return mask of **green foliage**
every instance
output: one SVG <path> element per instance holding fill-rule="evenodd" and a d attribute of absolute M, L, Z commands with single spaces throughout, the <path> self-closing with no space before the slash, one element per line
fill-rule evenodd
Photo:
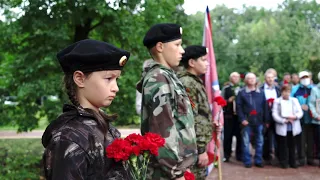
<path fill-rule="evenodd" d="M 4 180 L 8 179 L 13 180 L 18 179 L 16 180 L 25 179 L 40 179 L 41 169 L 42 165 L 41 164 L 41 159 L 43 151 L 43 147 L 42 147 L 40 139 L 16 139 L 12 140 L 8 139 L 0 139 L 0 179 Z"/>
<path fill-rule="evenodd" d="M 0 89 L 5 89 L 6 94 L 1 94 L 2 100 L 6 96 L 16 96 L 18 105 L 6 106 L 0 102 L 0 114 L 5 117 L 0 120 L 0 125 L 14 124 L 18 126 L 20 131 L 28 131 L 37 127 L 39 118 L 46 118 L 50 121 L 54 120 L 61 111 L 62 104 L 69 101 L 62 90 L 62 73 L 55 56 L 59 50 L 73 42 L 87 38 L 91 38 L 106 41 L 131 52 L 131 57 L 119 81 L 120 92 L 111 107 L 107 109 L 108 113 L 119 113 L 118 125 L 139 124 L 139 118 L 135 112 L 135 84 L 140 78 L 142 62 L 150 57 L 142 43 L 143 36 L 148 28 L 155 23 L 164 22 L 172 22 L 179 23 L 185 16 L 181 7 L 183 0 L 175 0 L 171 1 L 163 0 L 156 1 L 152 0 L 118 1 L 111 3 L 102 0 L 82 1 L 41 1 L 33 0 L 28 3 L 20 1 L 3 2 L 0 6 L 4 9 L 7 21 L 0 24 L 0 34 L 5 40 L 0 42 L 3 53 L 1 60 L 0 72 L 4 72 L 5 76 L 0 78 Z M 10 7 L 18 7 L 23 11 L 20 16 L 9 11 Z M 58 96 L 58 100 L 52 101 L 47 97 Z"/>
<path fill-rule="evenodd" d="M 148 28 L 155 23 L 170 22 L 181 24 L 184 28 L 183 39 L 184 46 L 195 44 L 202 44 L 204 17 L 204 11 L 193 15 L 186 15 L 182 7 L 184 0 L 137 0 L 129 1 L 121 0 L 110 3 L 103 0 L 53 1 L 46 1 L 30 0 L 28 1 L 1 1 L 0 6 L 6 18 L 6 22 L 0 22 L 0 35 L 3 39 L 0 43 L 0 116 L 0 126 L 10 125 L 19 127 L 18 131 L 27 131 L 37 128 L 39 119 L 54 120 L 61 111 L 62 104 L 67 103 L 68 99 L 63 91 L 61 80 L 63 76 L 55 56 L 58 51 L 71 43 L 82 39 L 89 38 L 106 41 L 131 52 L 131 56 L 118 82 L 120 90 L 111 106 L 105 111 L 119 114 L 119 118 L 116 122 L 117 125 L 126 125 L 139 124 L 139 118 L 135 111 L 135 86 L 141 75 L 143 61 L 151 57 L 141 42 Z M 302 1 L 286 0 L 274 11 L 245 6 L 240 10 L 219 6 L 211 10 L 212 30 L 219 80 L 221 84 L 228 80 L 229 74 L 234 71 L 242 73 L 250 71 L 255 72 L 261 77 L 266 69 L 272 67 L 276 69 L 280 77 L 285 72 L 292 73 L 307 69 L 317 75 L 320 65 L 320 5 L 314 1 Z M 18 105 L 3 105 L 7 96 L 17 97 L 14 101 Z M 11 8 L 18 8 L 22 11 L 18 13 L 10 11 Z"/>

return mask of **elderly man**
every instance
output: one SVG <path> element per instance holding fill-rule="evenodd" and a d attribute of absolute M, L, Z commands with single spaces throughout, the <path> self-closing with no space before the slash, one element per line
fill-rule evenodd
<path fill-rule="evenodd" d="M 272 148 L 276 143 L 273 142 L 275 133 L 275 123 L 272 118 L 272 113 L 273 101 L 279 97 L 281 95 L 279 87 L 275 85 L 275 78 L 273 73 L 271 72 L 266 72 L 265 75 L 265 82 L 260 88 L 261 91 L 264 92 L 266 101 L 267 101 L 268 107 L 266 112 L 269 116 L 270 118 L 270 123 L 269 127 L 266 127 L 266 130 L 264 136 L 263 156 L 264 160 L 269 164 L 271 163 L 272 157 Z M 275 147 L 275 154 L 277 155 L 276 145 Z"/>
<path fill-rule="evenodd" d="M 241 161 L 241 154 L 242 156 L 241 149 L 241 143 L 240 124 L 238 120 L 238 117 L 236 113 L 236 108 L 235 99 L 240 89 L 239 83 L 240 79 L 240 74 L 237 72 L 232 72 L 229 77 L 230 81 L 222 90 L 222 95 L 227 101 L 227 105 L 224 109 L 224 137 L 223 141 L 224 157 L 224 162 L 229 162 L 229 158 L 231 157 L 232 149 L 232 137 L 235 136 L 237 140 L 236 147 L 236 153 L 235 155 L 237 160 Z"/>
<path fill-rule="evenodd" d="M 262 161 L 263 143 L 263 132 L 264 124 L 269 124 L 269 119 L 267 111 L 267 105 L 264 93 L 260 89 L 256 87 L 256 75 L 252 73 L 248 73 L 245 77 L 245 86 L 238 94 L 237 99 L 236 97 L 237 113 L 240 121 L 242 125 L 242 149 L 243 157 L 242 159 L 245 167 L 250 168 L 252 167 L 250 151 L 250 138 L 252 131 L 255 139 L 255 153 L 254 160 L 255 166 L 262 168 L 264 166 Z"/>
<path fill-rule="evenodd" d="M 278 87 L 279 83 L 277 73 L 277 72 L 274 68 L 271 68 L 267 69 L 265 73 L 269 73 L 269 72 L 273 73 L 274 77 L 275 85 L 277 85 Z"/>

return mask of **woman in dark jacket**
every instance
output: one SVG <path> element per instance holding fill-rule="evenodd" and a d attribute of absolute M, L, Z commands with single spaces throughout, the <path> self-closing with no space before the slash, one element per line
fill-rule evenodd
<path fill-rule="evenodd" d="M 64 105 L 62 114 L 48 126 L 42 138 L 42 143 L 45 148 L 43 159 L 46 179 L 54 179 L 58 180 L 67 179 L 107 179 L 120 180 L 129 179 L 128 174 L 124 168 L 122 162 L 116 162 L 112 159 L 106 158 L 106 147 L 121 136 L 118 130 L 109 123 L 117 117 L 114 115 L 110 116 L 105 114 L 100 108 L 109 106 L 119 90 L 117 83 L 117 79 L 120 75 L 122 69 L 130 55 L 128 52 L 117 48 L 107 43 L 88 39 L 89 40 L 83 40 L 71 45 L 58 53 L 57 57 L 62 68 L 65 74 L 64 81 L 66 90 L 72 105 Z"/>

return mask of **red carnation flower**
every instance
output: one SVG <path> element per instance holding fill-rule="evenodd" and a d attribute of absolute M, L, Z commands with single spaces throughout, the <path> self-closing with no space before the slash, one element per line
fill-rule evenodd
<path fill-rule="evenodd" d="M 240 77 L 242 79 L 246 78 L 245 77 L 245 74 L 242 74 L 241 72 Z"/>
<path fill-rule="evenodd" d="M 160 136 L 159 134 L 151 133 L 147 133 L 144 135 L 145 139 L 146 139 L 150 142 L 154 143 L 159 147 L 163 147 L 165 143 L 165 139 Z"/>
<path fill-rule="evenodd" d="M 257 111 L 256 110 L 252 110 L 250 113 L 250 115 L 257 115 Z"/>
<path fill-rule="evenodd" d="M 268 99 L 267 100 L 268 103 L 273 103 L 274 102 L 274 98 L 270 98 Z"/>
<path fill-rule="evenodd" d="M 185 180 L 195 180 L 195 176 L 192 172 L 186 171 L 185 170 L 184 176 Z"/>
<path fill-rule="evenodd" d="M 219 106 L 223 107 L 227 105 L 227 103 L 224 99 L 223 97 L 219 96 L 218 96 L 214 98 L 214 100 Z"/>
<path fill-rule="evenodd" d="M 267 102 L 269 106 L 269 107 L 273 107 L 272 106 L 274 102 L 274 98 L 269 98 L 268 100 L 267 98 Z"/>
<path fill-rule="evenodd" d="M 148 151 L 153 155 L 158 156 L 158 151 L 159 147 L 154 143 L 151 142 L 147 140 L 143 140 L 145 141 L 141 141 L 139 145 L 142 151 Z"/>
<path fill-rule="evenodd" d="M 219 159 L 219 157 L 213 153 L 208 153 L 208 160 L 209 158 L 208 165 L 210 165 L 212 163 L 217 162 Z"/>
<path fill-rule="evenodd" d="M 126 140 L 122 139 L 115 139 L 106 149 L 107 157 L 115 159 L 115 161 L 126 161 L 130 157 L 132 150 L 132 148 L 130 142 Z"/>
<path fill-rule="evenodd" d="M 141 149 L 141 147 L 139 145 L 141 142 L 142 141 L 144 140 L 143 136 L 142 136 L 139 134 L 134 133 L 129 135 L 124 139 L 127 141 L 131 143 L 131 153 L 129 154 L 135 154 L 136 156 L 140 155 Z"/>
<path fill-rule="evenodd" d="M 139 134 L 134 133 L 129 135 L 124 139 L 126 140 L 133 144 L 138 144 L 143 140 L 143 136 L 142 136 Z"/>
<path fill-rule="evenodd" d="M 304 98 L 308 98 L 309 95 L 308 94 L 304 94 L 303 96 Z"/>
<path fill-rule="evenodd" d="M 156 156 L 158 156 L 158 150 L 159 148 L 164 146 L 166 140 L 159 135 L 154 133 L 147 133 L 142 137 L 144 137 L 144 141 L 143 139 L 139 144 L 139 148 L 140 147 L 142 151 L 148 151 L 152 154 Z"/>
<path fill-rule="evenodd" d="M 288 84 L 290 83 L 286 80 L 284 80 L 283 84 Z"/>

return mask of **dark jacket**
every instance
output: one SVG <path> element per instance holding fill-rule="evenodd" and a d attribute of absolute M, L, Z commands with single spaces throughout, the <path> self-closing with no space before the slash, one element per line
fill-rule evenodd
<path fill-rule="evenodd" d="M 45 148 L 43 159 L 46 179 L 62 180 L 66 179 L 70 180 L 74 179 L 99 180 L 107 179 L 118 180 L 128 179 L 127 174 L 121 162 L 116 163 L 113 159 L 107 159 L 105 150 L 107 146 L 113 142 L 113 140 L 120 137 L 120 132 L 109 124 L 109 129 L 106 137 L 98 127 L 93 115 L 81 108 L 70 105 L 64 105 L 63 110 L 63 114 L 61 115 L 47 127 L 42 137 L 42 143 Z"/>
<path fill-rule="evenodd" d="M 240 86 L 236 86 L 230 83 L 224 87 L 222 91 L 222 95 L 225 100 L 226 100 L 227 104 L 224 108 L 224 116 L 229 118 L 234 116 L 236 112 L 234 112 L 234 104 L 233 102 L 229 102 L 228 99 L 233 96 L 237 97 L 236 96 L 236 95 L 239 91 L 240 90 Z"/>
<path fill-rule="evenodd" d="M 249 123 L 249 125 L 256 125 L 265 124 L 269 123 L 270 119 L 270 117 L 267 112 L 268 106 L 266 102 L 264 92 L 262 91 L 258 88 L 254 91 L 250 91 L 247 87 L 244 87 L 244 88 L 240 90 L 236 99 L 237 113 L 240 122 L 247 120 Z M 258 113 L 254 116 L 251 112 L 255 110 Z"/>
<path fill-rule="evenodd" d="M 273 124 L 271 123 L 275 123 L 272 116 L 272 109 L 273 105 L 269 106 L 268 104 L 267 108 L 268 107 L 266 112 L 268 115 L 270 119 L 270 123 Z M 281 91 L 279 87 L 277 86 L 275 86 L 275 88 L 277 95 L 277 97 L 278 99 L 281 95 Z M 264 92 L 265 88 L 265 84 L 264 84 L 260 87 L 260 91 Z M 274 101 L 276 99 L 275 97 Z"/>

